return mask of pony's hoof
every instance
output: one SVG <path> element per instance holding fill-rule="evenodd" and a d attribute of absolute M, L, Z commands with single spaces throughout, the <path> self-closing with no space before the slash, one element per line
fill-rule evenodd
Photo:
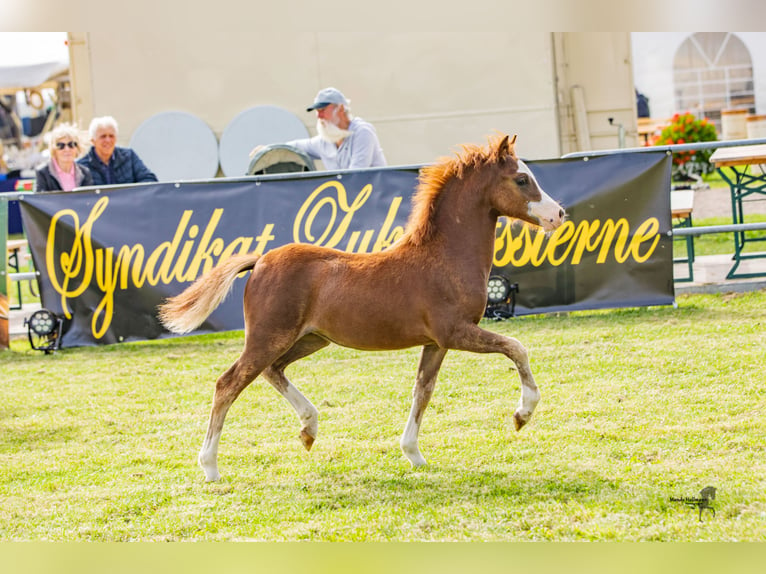
<path fill-rule="evenodd" d="M 403 447 L 402 450 L 404 455 L 411 464 L 413 469 L 421 467 L 427 464 L 426 460 L 418 450 L 407 449 Z"/>
<path fill-rule="evenodd" d="M 218 482 L 221 478 L 215 460 L 210 461 L 208 456 L 200 454 L 198 458 L 198 463 L 200 467 L 203 471 L 205 475 L 205 482 Z"/>
<path fill-rule="evenodd" d="M 514 421 L 515 430 L 518 431 L 528 422 L 529 417 L 523 417 L 520 413 L 516 412 L 513 417 Z"/>
<path fill-rule="evenodd" d="M 426 461 L 423 457 L 419 457 L 421 458 L 417 460 L 410 460 L 413 469 L 415 469 L 423 467 L 427 465 Z"/>
<path fill-rule="evenodd" d="M 310 451 L 313 445 L 315 438 L 308 433 L 305 429 L 302 429 L 300 433 L 300 439 L 304 447 L 308 451 Z"/>
<path fill-rule="evenodd" d="M 206 471 L 208 470 L 203 469 L 203 470 L 205 474 L 205 482 L 217 482 L 221 480 L 221 476 L 218 472 L 217 470 L 210 472 Z"/>

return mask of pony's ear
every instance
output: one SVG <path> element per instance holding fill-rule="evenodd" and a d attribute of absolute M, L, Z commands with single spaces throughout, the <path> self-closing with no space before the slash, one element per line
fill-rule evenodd
<path fill-rule="evenodd" d="M 510 154 L 511 150 L 509 142 L 509 136 L 504 134 L 504 137 L 499 140 L 496 150 L 497 157 L 502 158 Z"/>
<path fill-rule="evenodd" d="M 499 142 L 497 150 L 498 157 L 503 157 L 507 155 L 515 156 L 514 151 L 514 145 L 517 137 L 515 134 L 512 139 L 506 134 Z"/>
<path fill-rule="evenodd" d="M 517 140 L 517 135 L 515 134 L 509 142 L 508 147 L 509 148 L 508 152 L 512 157 L 516 158 L 515 146 L 516 138 Z"/>

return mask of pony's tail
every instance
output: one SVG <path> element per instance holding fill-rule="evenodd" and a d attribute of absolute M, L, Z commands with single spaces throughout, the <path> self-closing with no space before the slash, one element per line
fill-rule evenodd
<path fill-rule="evenodd" d="M 238 274 L 254 267 L 260 255 L 253 253 L 249 253 L 232 257 L 216 266 L 208 273 L 199 278 L 180 294 L 166 300 L 159 308 L 159 318 L 162 324 L 171 332 L 182 334 L 192 331 L 201 325 L 210 314 L 219 306 L 229 293 Z"/>

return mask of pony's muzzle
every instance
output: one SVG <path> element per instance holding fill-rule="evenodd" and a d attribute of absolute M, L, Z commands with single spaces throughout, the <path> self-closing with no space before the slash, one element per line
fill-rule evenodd
<path fill-rule="evenodd" d="M 553 231 L 563 224 L 566 218 L 566 212 L 560 205 L 549 197 L 544 195 L 540 202 L 530 202 L 529 207 L 529 213 L 538 220 L 538 222 L 545 232 Z"/>

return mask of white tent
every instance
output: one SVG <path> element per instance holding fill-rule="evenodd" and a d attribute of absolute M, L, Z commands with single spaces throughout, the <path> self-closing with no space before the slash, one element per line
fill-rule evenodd
<path fill-rule="evenodd" d="M 14 66 L 0 66 L 0 89 L 5 88 L 30 88 L 38 86 L 68 70 L 68 62 L 45 62 L 43 63 Z"/>
<path fill-rule="evenodd" d="M 0 122 L 0 142 L 5 143 L 2 156 L 9 169 L 20 169 L 22 175 L 35 167 L 42 160 L 43 135 L 51 128 L 59 114 L 50 112 L 49 107 L 56 102 L 55 90 L 69 70 L 69 52 L 67 44 L 67 32 L 36 33 L 15 33 L 0 33 L 0 94 L 3 98 Z M 30 147 L 24 145 L 24 136 L 37 138 L 37 143 Z"/>
<path fill-rule="evenodd" d="M 30 88 L 35 87 L 67 71 L 69 67 L 69 56 L 67 44 L 67 36 L 65 32 L 31 33 L 17 33 L 0 33 L 0 89 Z"/>

